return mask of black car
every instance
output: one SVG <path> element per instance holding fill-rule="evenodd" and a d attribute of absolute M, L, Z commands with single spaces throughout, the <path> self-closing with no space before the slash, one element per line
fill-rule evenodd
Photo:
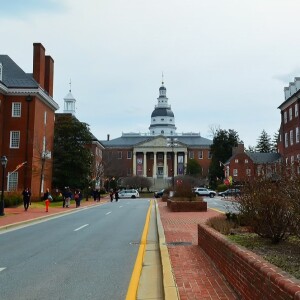
<path fill-rule="evenodd" d="M 228 196 L 230 196 L 239 197 L 241 193 L 242 192 L 238 189 L 226 189 L 228 190 L 218 193 L 218 195 L 223 197 Z"/>
<path fill-rule="evenodd" d="M 155 198 L 159 198 L 162 197 L 163 194 L 165 190 L 163 188 L 162 190 L 154 192 L 154 196 Z"/>

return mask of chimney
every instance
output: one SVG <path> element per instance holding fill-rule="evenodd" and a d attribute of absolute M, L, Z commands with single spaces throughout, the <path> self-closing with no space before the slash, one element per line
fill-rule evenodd
<path fill-rule="evenodd" d="M 289 87 L 284 87 L 285 100 L 287 100 L 291 95 L 290 96 L 290 91 Z"/>
<path fill-rule="evenodd" d="M 233 147 L 232 150 L 232 155 L 235 156 L 233 155 L 244 153 L 244 144 L 238 144 L 238 145 L 237 147 Z"/>
<path fill-rule="evenodd" d="M 300 89 L 300 77 L 296 77 L 295 76 L 294 81 L 296 88 L 296 90 L 299 91 Z"/>
<path fill-rule="evenodd" d="M 107 134 L 107 141 L 111 140 L 110 139 L 110 134 Z"/>
<path fill-rule="evenodd" d="M 296 86 L 294 82 L 290 82 L 289 85 L 291 96 L 295 93 L 296 93 Z"/>
<path fill-rule="evenodd" d="M 45 59 L 45 89 L 52 98 L 53 96 L 53 88 L 54 70 L 54 61 L 51 56 L 46 56 Z"/>
<path fill-rule="evenodd" d="M 40 86 L 44 89 L 45 75 L 45 49 L 41 43 L 34 43 L 33 45 L 34 49 L 33 56 L 33 76 L 34 78 Z"/>

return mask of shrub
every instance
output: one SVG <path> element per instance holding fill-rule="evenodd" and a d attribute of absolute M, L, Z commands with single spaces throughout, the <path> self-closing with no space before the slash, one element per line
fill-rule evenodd
<path fill-rule="evenodd" d="M 190 201 L 195 200 L 196 196 L 192 191 L 192 187 L 190 183 L 191 182 L 185 181 L 187 182 L 183 181 L 181 183 L 176 185 L 174 197 L 177 197 L 188 198 Z"/>
<path fill-rule="evenodd" d="M 22 195 L 16 192 L 8 192 L 4 194 L 4 199 L 5 207 L 13 207 L 17 206 L 23 202 L 23 198 Z"/>
<path fill-rule="evenodd" d="M 218 216 L 208 219 L 206 223 L 209 226 L 213 228 L 219 232 L 225 235 L 229 235 L 231 233 L 232 229 L 237 228 L 238 226 L 236 222 L 228 219 L 222 215 L 220 216 Z"/>
<path fill-rule="evenodd" d="M 295 232 L 295 212 L 292 208 L 292 202 L 288 193 L 284 192 L 285 180 L 275 182 L 266 178 L 260 178 L 247 182 L 244 187 L 243 192 L 238 203 L 238 208 L 243 219 L 243 220 L 247 225 L 252 227 L 255 233 L 262 237 L 271 239 L 272 243 L 276 243 L 287 238 L 287 237 Z"/>

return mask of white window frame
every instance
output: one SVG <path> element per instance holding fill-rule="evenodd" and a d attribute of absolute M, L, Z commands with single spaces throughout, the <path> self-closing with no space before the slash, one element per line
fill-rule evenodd
<path fill-rule="evenodd" d="M 288 133 L 285 133 L 285 148 L 289 147 L 288 146 Z"/>
<path fill-rule="evenodd" d="M 238 169 L 233 169 L 233 176 L 236 177 L 238 176 Z"/>
<path fill-rule="evenodd" d="M 194 151 L 189 151 L 189 159 L 194 159 Z"/>
<path fill-rule="evenodd" d="M 21 117 L 21 111 L 22 107 L 21 102 L 12 102 L 12 117 L 19 117 L 17 118 Z"/>
<path fill-rule="evenodd" d="M 235 159 L 235 163 L 238 163 L 240 161 L 237 159 Z"/>
<path fill-rule="evenodd" d="M 127 151 L 127 159 L 132 159 L 132 151 Z"/>
<path fill-rule="evenodd" d="M 198 153 L 198 159 L 203 159 L 203 150 L 199 150 Z"/>
<path fill-rule="evenodd" d="M 298 117 L 298 103 L 296 103 L 295 106 L 295 117 Z"/>
<path fill-rule="evenodd" d="M 212 155 L 211 151 L 208 151 L 208 159 L 212 159 Z"/>
<path fill-rule="evenodd" d="M 248 159 L 245 159 L 245 164 L 248 164 L 249 163 Z"/>
<path fill-rule="evenodd" d="M 18 172 L 9 172 L 7 178 L 8 179 L 7 182 L 7 191 L 16 191 L 18 187 Z"/>
<path fill-rule="evenodd" d="M 299 143 L 300 139 L 299 131 L 299 127 L 296 127 L 296 143 Z"/>
<path fill-rule="evenodd" d="M 284 122 L 286 125 L 287 121 L 287 113 L 288 112 L 284 111 Z"/>
<path fill-rule="evenodd" d="M 47 111 L 45 111 L 44 114 L 44 125 L 48 124 L 47 123 Z"/>
<path fill-rule="evenodd" d="M 17 149 L 20 147 L 20 131 L 10 131 L 10 148 Z"/>
<path fill-rule="evenodd" d="M 117 158 L 118 159 L 122 159 L 122 151 L 118 151 Z"/>
<path fill-rule="evenodd" d="M 251 169 L 246 169 L 246 174 L 247 176 L 251 176 Z"/>
<path fill-rule="evenodd" d="M 289 109 L 289 119 L 291 122 L 293 115 L 293 111 L 291 106 Z"/>
<path fill-rule="evenodd" d="M 293 137 L 293 130 L 290 130 L 290 145 L 292 146 L 294 144 Z"/>

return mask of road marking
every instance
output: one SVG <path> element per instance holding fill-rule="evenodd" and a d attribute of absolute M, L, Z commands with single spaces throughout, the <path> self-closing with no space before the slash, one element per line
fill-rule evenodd
<path fill-rule="evenodd" d="M 0 268 L 0 272 L 6 269 L 5 266 L 4 268 Z"/>
<path fill-rule="evenodd" d="M 87 226 L 89 226 L 89 224 L 86 224 L 74 230 L 75 231 L 81 230 L 82 229 Z"/>
<path fill-rule="evenodd" d="M 106 215 L 108 215 L 112 212 L 107 212 Z"/>

